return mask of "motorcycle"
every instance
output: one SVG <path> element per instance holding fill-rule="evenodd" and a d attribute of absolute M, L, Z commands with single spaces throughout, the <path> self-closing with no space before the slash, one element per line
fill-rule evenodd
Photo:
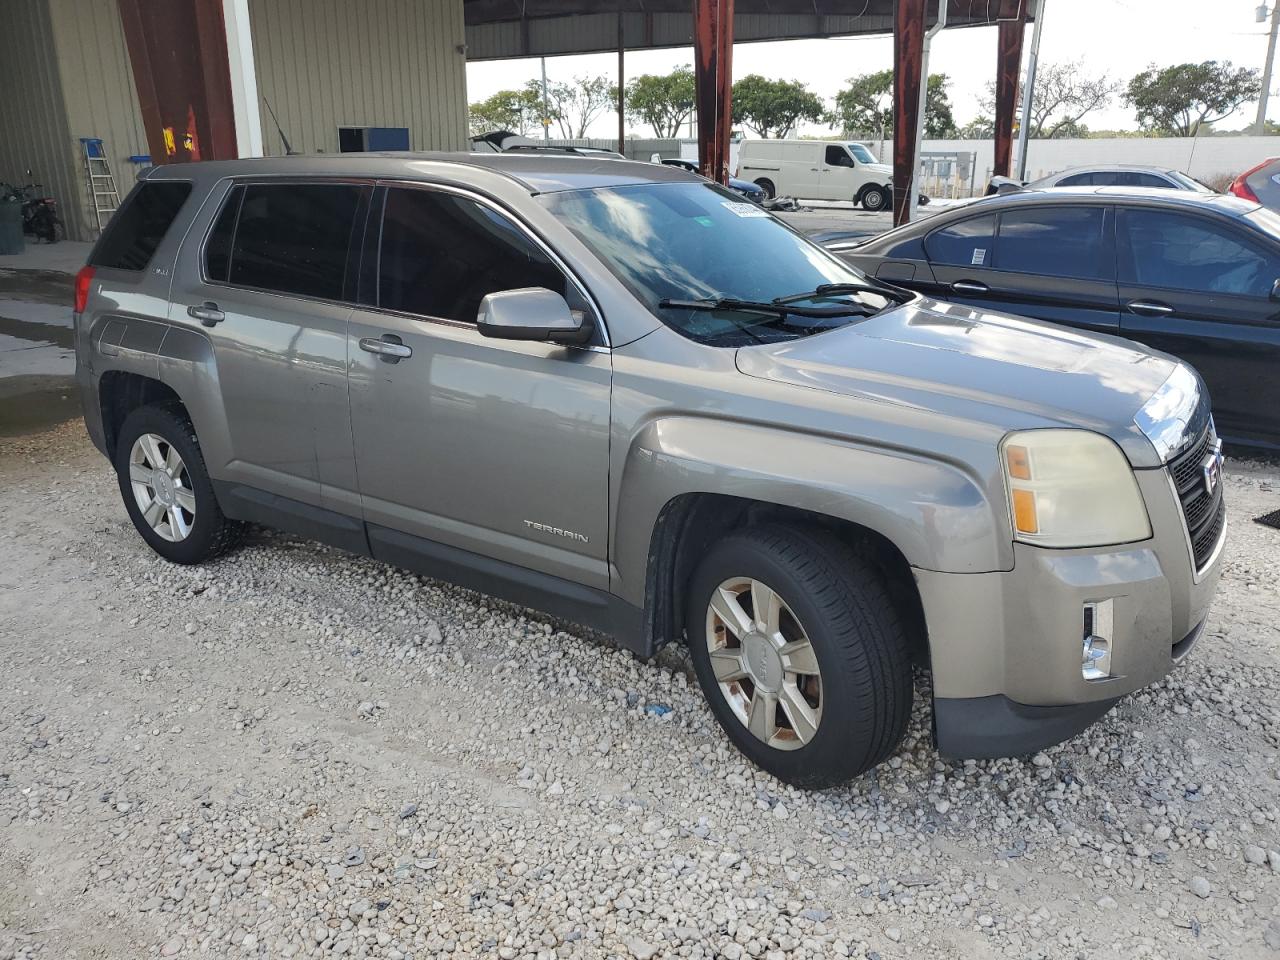
<path fill-rule="evenodd" d="M 65 235 L 65 226 L 57 214 L 57 202 L 54 197 L 42 195 L 42 185 L 37 183 L 29 183 L 22 187 L 7 185 L 0 185 L 0 197 L 6 197 L 20 202 L 24 233 L 54 244 Z M 28 177 L 32 173 L 28 170 Z"/>

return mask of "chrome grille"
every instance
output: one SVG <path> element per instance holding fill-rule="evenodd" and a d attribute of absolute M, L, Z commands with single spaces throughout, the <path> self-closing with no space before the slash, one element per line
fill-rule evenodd
<path fill-rule="evenodd" d="M 1168 468 L 1180 503 L 1193 556 L 1196 570 L 1201 571 L 1212 556 L 1225 524 L 1225 506 L 1222 481 L 1218 482 L 1212 492 L 1205 489 L 1204 462 L 1214 449 L 1217 441 L 1211 426 L 1207 426 L 1201 435 L 1187 450 L 1170 461 Z"/>

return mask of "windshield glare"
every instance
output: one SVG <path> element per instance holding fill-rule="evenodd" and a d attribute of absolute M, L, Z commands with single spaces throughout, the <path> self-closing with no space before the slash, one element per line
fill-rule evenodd
<path fill-rule="evenodd" d="M 859 143 L 851 143 L 846 145 L 856 160 L 863 163 L 873 163 L 877 162 L 867 147 Z"/>
<path fill-rule="evenodd" d="M 854 316 L 778 322 L 777 318 L 738 310 L 699 311 L 658 305 L 664 300 L 733 299 L 768 302 L 812 290 L 825 283 L 868 283 L 862 274 L 795 233 L 763 209 L 712 183 L 661 183 L 546 194 L 540 199 L 658 318 L 681 333 L 699 341 L 724 344 L 786 339 L 853 322 Z M 891 301 L 876 294 L 847 294 L 806 299 L 804 303 L 848 302 L 854 295 L 873 309 L 881 309 Z"/>

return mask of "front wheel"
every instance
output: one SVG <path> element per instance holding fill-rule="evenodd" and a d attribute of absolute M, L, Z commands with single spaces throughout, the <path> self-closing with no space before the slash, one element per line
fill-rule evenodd
<path fill-rule="evenodd" d="M 774 199 L 776 196 L 776 189 L 774 183 L 770 180 L 766 178 L 759 178 L 753 182 L 764 191 L 766 199 Z"/>
<path fill-rule="evenodd" d="M 126 417 L 117 435 L 114 460 L 119 486 L 127 511 L 141 537 L 161 556 L 175 563 L 196 564 L 217 556 L 239 541 L 243 525 L 224 516 L 216 500 L 195 432 L 184 410 L 174 404 L 139 407 Z"/>
<path fill-rule="evenodd" d="M 881 187 L 867 187 L 863 194 L 861 202 L 864 209 L 868 211 L 879 211 L 888 206 L 890 198 L 889 192 Z"/>
<path fill-rule="evenodd" d="M 694 573 L 687 598 L 686 633 L 699 682 L 717 720 L 740 751 L 761 768 L 788 783 L 807 788 L 833 787 L 861 774 L 889 756 L 903 737 L 913 697 L 907 639 L 881 571 L 867 558 L 825 531 L 769 526 L 732 535 L 713 547 Z"/>

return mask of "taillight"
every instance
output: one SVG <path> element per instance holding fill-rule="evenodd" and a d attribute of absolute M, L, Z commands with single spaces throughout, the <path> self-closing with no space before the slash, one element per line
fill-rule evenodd
<path fill-rule="evenodd" d="M 1261 203 L 1255 192 L 1247 183 L 1247 179 L 1256 172 L 1274 161 L 1277 158 L 1268 158 L 1245 171 L 1236 178 L 1228 188 L 1228 193 L 1254 203 Z"/>
<path fill-rule="evenodd" d="M 91 283 L 95 272 L 94 267 L 87 265 L 80 269 L 76 275 L 74 283 L 74 312 L 78 314 L 83 313 L 86 307 Z"/>

